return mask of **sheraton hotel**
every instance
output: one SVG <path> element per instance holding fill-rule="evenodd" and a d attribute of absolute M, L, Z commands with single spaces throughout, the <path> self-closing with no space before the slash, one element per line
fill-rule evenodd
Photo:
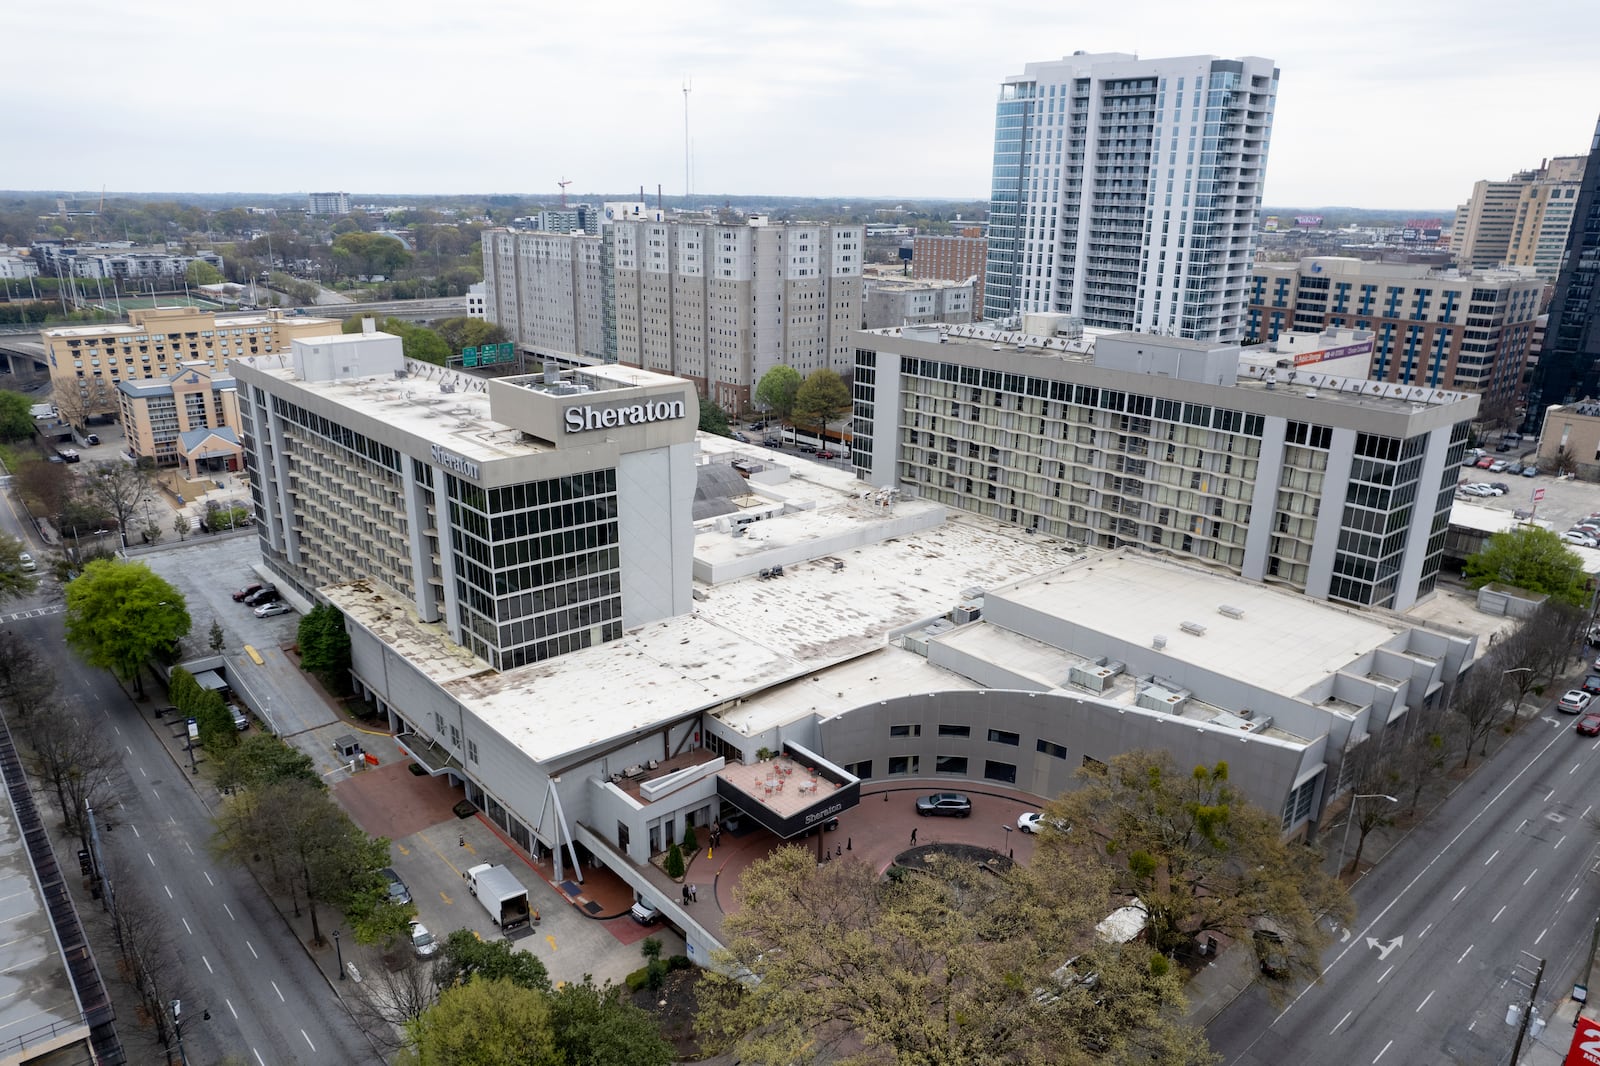
<path fill-rule="evenodd" d="M 648 860 L 693 827 L 738 814 L 785 840 L 856 806 L 863 783 L 1001 789 L 1048 798 L 1071 787 L 1077 771 L 1136 748 L 1167 748 L 1192 761 L 1228 760 L 1236 783 L 1295 835 L 1313 833 L 1354 752 L 1433 699 L 1472 662 L 1476 636 L 1420 617 L 1336 602 L 1359 509 L 1378 505 L 1384 477 L 1416 499 L 1417 528 L 1394 542 L 1395 606 L 1430 600 L 1434 506 L 1474 401 L 1451 394 L 1362 397 L 1341 378 L 1319 398 L 1271 385 L 1229 346 L 1189 347 L 1157 338 L 1094 345 L 1027 336 L 857 333 L 856 473 L 697 431 L 698 404 L 692 382 L 637 368 L 605 364 L 488 380 L 404 359 L 399 338 L 368 333 L 295 339 L 292 351 L 233 362 L 264 567 L 297 603 L 331 602 L 345 614 L 357 691 L 383 713 L 418 766 L 455 784 L 518 846 L 572 879 L 606 865 L 683 930 L 692 956 L 702 962 L 718 940 Z M 1141 461 L 1150 513 L 1134 512 L 1134 459 Z M 1145 416 L 1116 395 L 1172 397 Z M 1183 413 L 1198 403 L 1229 414 L 1198 422 Z M 1251 508 L 1288 533 L 1257 532 Z M 943 365 L 976 367 L 974 385 Z"/>

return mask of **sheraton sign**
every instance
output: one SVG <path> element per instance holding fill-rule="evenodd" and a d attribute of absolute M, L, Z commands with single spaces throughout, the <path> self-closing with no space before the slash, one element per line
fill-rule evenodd
<path fill-rule="evenodd" d="M 604 406 L 590 404 L 569 406 L 564 411 L 565 430 L 568 434 L 681 419 L 686 416 L 686 403 L 682 400 L 647 400 L 638 403 Z"/>

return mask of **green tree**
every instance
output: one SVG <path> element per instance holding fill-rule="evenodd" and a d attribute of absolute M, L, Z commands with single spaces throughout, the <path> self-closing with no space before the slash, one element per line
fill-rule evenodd
<path fill-rule="evenodd" d="M 223 279 L 222 274 L 212 265 L 208 261 L 198 259 L 191 262 L 186 269 L 185 278 L 190 285 L 212 285 L 220 283 Z"/>
<path fill-rule="evenodd" d="M 835 371 L 823 367 L 809 375 L 796 392 L 793 411 L 794 418 L 801 423 L 820 427 L 821 435 L 825 443 L 828 425 L 851 412 L 852 404 L 849 389 Z"/>
<path fill-rule="evenodd" d="M 508 981 L 479 980 L 441 992 L 439 1002 L 406 1027 L 412 1043 L 395 1061 L 418 1066 L 563 1066 L 564 1061 L 556 1042 L 549 1001 L 543 993 L 519 987 Z"/>
<path fill-rule="evenodd" d="M 184 599 L 177 590 L 143 563 L 104 559 L 92 561 L 66 588 L 66 641 L 89 665 L 113 670 L 122 679 L 133 683 L 138 694 L 143 695 L 142 668 L 152 657 L 169 652 L 190 630 L 191 623 Z"/>
<path fill-rule="evenodd" d="M 757 386 L 755 397 L 758 404 L 782 422 L 788 423 L 792 420 L 797 393 L 802 383 L 802 378 L 798 371 L 786 365 L 777 365 L 764 373 Z"/>
<path fill-rule="evenodd" d="M 214 619 L 209 630 L 208 641 L 210 650 L 215 653 L 221 653 L 225 646 L 225 635 L 219 622 Z"/>
<path fill-rule="evenodd" d="M 13 440 L 31 436 L 34 430 L 34 420 L 31 413 L 32 404 L 24 394 L 7 390 L 0 392 L 0 439 Z"/>
<path fill-rule="evenodd" d="M 259 733 L 245 737 L 239 744 L 224 755 L 217 776 L 217 786 L 227 792 L 244 789 L 254 789 L 292 780 L 311 786 L 320 786 L 321 782 L 311 758 L 271 734 Z"/>
<path fill-rule="evenodd" d="M 460 352 L 464 347 L 480 347 L 484 345 L 504 343 L 512 339 L 503 327 L 485 320 L 463 316 L 458 316 L 434 322 L 432 328 L 441 336 L 452 353 Z"/>
<path fill-rule="evenodd" d="M 622 999 L 620 990 L 612 986 L 597 987 L 587 976 L 582 983 L 567 983 L 550 996 L 551 1018 L 558 1046 L 566 1063 L 587 1066 L 667 1066 L 677 1059 L 672 1045 L 663 1040 L 656 1024 L 650 1015 Z"/>
<path fill-rule="evenodd" d="M 663 864 L 664 871 L 671 879 L 681 879 L 685 873 L 685 865 L 681 849 L 677 843 L 673 841 L 670 845 Z"/>
<path fill-rule="evenodd" d="M 1188 949 L 1205 934 L 1218 934 L 1237 942 L 1250 942 L 1258 929 L 1279 934 L 1286 963 L 1280 976 L 1268 978 L 1273 992 L 1320 976 L 1319 958 L 1330 939 L 1322 918 L 1347 921 L 1353 910 L 1344 888 L 1321 870 L 1321 855 L 1309 847 L 1282 841 L 1280 818 L 1252 805 L 1230 782 L 1226 762 L 1181 773 L 1166 752 L 1133 751 L 1114 758 L 1104 772 L 1079 771 L 1085 784 L 1049 806 L 1048 814 L 1072 826 L 1074 832 L 1042 836 L 1040 849 L 1069 848 L 1098 860 L 1113 877 L 1117 891 L 1139 900 L 1148 912 L 1148 939 L 1157 952 L 1168 955 Z"/>
<path fill-rule="evenodd" d="M 471 929 L 457 929 L 444 939 L 434 962 L 434 980 L 440 989 L 448 989 L 477 980 L 509 982 L 519 987 L 547 993 L 551 987 L 547 970 L 542 962 L 531 953 L 518 951 L 505 940 L 483 941 Z"/>
<path fill-rule="evenodd" d="M 1106 873 L 1059 853 L 1037 870 L 1020 866 L 994 873 L 957 862 L 934 862 L 925 870 L 883 880 L 872 866 L 847 858 L 820 865 L 805 848 L 786 847 L 751 865 L 735 888 L 740 907 L 724 919 L 726 949 L 700 980 L 696 1026 L 704 1050 L 715 1052 L 734 1044 L 744 1063 L 824 1062 L 841 1053 L 860 1063 L 914 1063 L 944 1066 L 997 1062 L 1062 1066 L 1134 1061 L 1174 1066 L 1212 1062 L 1201 1035 L 1171 1020 L 1183 1014 L 1180 982 L 1145 943 L 1102 944 L 1094 927 L 1113 907 Z M 1060 979 L 1069 959 L 1095 981 Z"/>
<path fill-rule="evenodd" d="M 202 747 L 210 754 L 215 755 L 237 746 L 239 742 L 238 731 L 226 702 L 219 692 L 207 690 L 199 698 L 196 705 L 189 713 L 196 721 Z"/>
<path fill-rule="evenodd" d="M 732 436 L 727 413 L 717 402 L 704 397 L 699 404 L 699 431 L 727 437 Z"/>
<path fill-rule="evenodd" d="M 300 619 L 297 637 L 301 658 L 302 669 L 319 675 L 325 682 L 343 677 L 351 666 L 351 647 L 342 612 L 331 604 L 319 603 Z"/>
<path fill-rule="evenodd" d="M 0 602 L 32 593 L 36 587 L 35 573 L 24 570 L 21 558 L 24 549 L 21 540 L 0 532 Z"/>
<path fill-rule="evenodd" d="M 1554 532 L 1525 524 L 1513 530 L 1492 535 L 1481 550 L 1467 560 L 1466 575 L 1469 585 L 1476 590 L 1492 582 L 1545 594 L 1574 606 L 1584 606 L 1587 601 L 1587 580 L 1581 561 Z"/>

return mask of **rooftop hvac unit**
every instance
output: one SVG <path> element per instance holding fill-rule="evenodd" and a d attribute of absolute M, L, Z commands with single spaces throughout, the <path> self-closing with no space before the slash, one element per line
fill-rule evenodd
<path fill-rule="evenodd" d="M 1234 606 L 1224 604 L 1217 607 L 1218 613 L 1230 618 L 1237 619 L 1242 619 L 1244 616 L 1244 610 Z"/>
<path fill-rule="evenodd" d="M 961 596 L 964 601 L 972 601 L 981 599 L 984 595 L 984 588 L 974 586 L 962 590 Z"/>
<path fill-rule="evenodd" d="M 1163 635 L 1154 635 L 1152 642 L 1152 647 L 1156 650 L 1164 650 L 1167 644 L 1167 637 Z"/>
<path fill-rule="evenodd" d="M 952 611 L 951 619 L 957 626 L 969 624 L 976 621 L 981 617 L 982 611 L 981 606 L 974 604 L 964 604 L 957 607 Z"/>
<path fill-rule="evenodd" d="M 1198 623 L 1187 621 L 1180 623 L 1179 629 L 1188 634 L 1196 636 L 1204 636 L 1206 632 L 1206 627 Z"/>

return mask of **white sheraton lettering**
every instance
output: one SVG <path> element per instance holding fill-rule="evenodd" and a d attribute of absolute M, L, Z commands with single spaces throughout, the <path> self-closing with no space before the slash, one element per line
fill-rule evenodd
<path fill-rule="evenodd" d="M 570 406 L 565 409 L 564 418 L 566 433 L 574 433 L 685 418 L 686 404 L 681 400 L 663 400 L 608 407 L 597 407 L 593 405 Z"/>
<path fill-rule="evenodd" d="M 479 465 L 443 449 L 437 445 L 431 445 L 431 456 L 434 462 L 447 469 L 473 479 L 479 479 Z"/>

